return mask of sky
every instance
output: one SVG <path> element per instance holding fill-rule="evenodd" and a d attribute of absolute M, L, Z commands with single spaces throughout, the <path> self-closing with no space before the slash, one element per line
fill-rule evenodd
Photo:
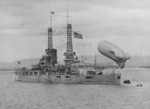
<path fill-rule="evenodd" d="M 66 34 L 58 34 L 61 32 L 66 32 L 66 26 L 67 20 L 66 18 L 67 6 L 68 4 L 69 21 L 72 25 L 73 31 L 77 31 L 83 35 L 83 40 L 73 38 L 73 47 L 77 55 L 95 55 L 95 53 L 99 54 L 97 48 L 98 43 L 104 40 L 107 40 L 113 43 L 126 52 L 127 52 L 132 56 L 150 56 L 150 49 L 149 51 L 150 44 L 150 0 L 68 0 L 49 0 L 0 0 L 0 62 L 9 62 L 16 61 L 22 59 L 35 58 L 39 58 L 45 54 L 45 50 L 47 47 L 47 30 L 50 25 L 50 12 L 54 11 L 55 13 L 52 18 L 52 22 L 54 34 L 54 48 L 58 49 L 58 59 L 63 61 L 64 57 L 63 54 L 66 49 Z"/>

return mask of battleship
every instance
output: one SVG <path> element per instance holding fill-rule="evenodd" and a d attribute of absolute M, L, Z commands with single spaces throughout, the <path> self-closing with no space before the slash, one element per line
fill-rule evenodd
<path fill-rule="evenodd" d="M 64 62 L 66 64 L 62 65 L 59 65 L 57 61 L 57 48 L 56 50 L 53 46 L 53 31 L 52 26 L 48 28 L 48 46 L 46 50 L 45 51 L 45 56 L 44 54 L 40 60 L 39 60 L 38 64 L 32 66 L 32 68 L 28 69 L 30 68 L 21 67 L 23 68 L 16 68 L 15 73 L 17 77 L 17 81 L 28 82 L 48 83 L 53 84 L 101 84 L 116 85 L 120 85 L 121 83 L 121 73 L 116 71 L 115 69 L 104 69 L 104 70 L 90 66 L 87 67 L 87 66 L 81 63 L 73 50 L 72 35 L 73 33 L 71 24 L 67 22 L 67 31 L 66 29 L 67 35 L 66 33 L 67 38 L 67 42 L 66 51 L 64 54 L 65 57 Z"/>

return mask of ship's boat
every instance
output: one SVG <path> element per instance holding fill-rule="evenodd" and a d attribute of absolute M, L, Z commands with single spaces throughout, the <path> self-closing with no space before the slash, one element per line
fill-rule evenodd
<path fill-rule="evenodd" d="M 129 80 L 124 80 L 123 83 L 126 84 L 130 84 L 132 82 Z"/>

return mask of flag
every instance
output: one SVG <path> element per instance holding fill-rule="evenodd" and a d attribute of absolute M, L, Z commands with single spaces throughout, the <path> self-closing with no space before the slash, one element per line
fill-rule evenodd
<path fill-rule="evenodd" d="M 18 60 L 18 64 L 21 64 L 20 60 L 19 62 Z"/>
<path fill-rule="evenodd" d="M 55 14 L 54 11 L 51 11 L 51 14 Z"/>
<path fill-rule="evenodd" d="M 76 38 L 83 39 L 82 34 L 75 32 L 74 33 L 74 38 Z"/>

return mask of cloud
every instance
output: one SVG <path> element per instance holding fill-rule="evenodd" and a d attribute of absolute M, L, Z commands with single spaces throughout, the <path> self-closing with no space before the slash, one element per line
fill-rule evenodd
<path fill-rule="evenodd" d="M 149 0 L 83 0 L 85 1 L 80 0 L 77 0 L 73 1 L 81 4 L 86 4 L 84 3 L 91 5 L 98 6 L 102 5 L 100 6 L 107 6 L 113 8 L 121 8 L 132 9 L 136 9 L 143 8 L 141 9 L 146 8 L 150 8 L 149 6 L 150 2 Z"/>
<path fill-rule="evenodd" d="M 78 55 L 83 55 L 84 53 L 89 55 L 93 55 L 97 49 L 97 45 L 100 41 L 104 40 L 108 40 L 114 43 L 132 55 L 150 55 L 150 52 L 148 51 L 150 44 L 149 45 L 150 37 L 149 39 L 150 21 L 150 16 L 149 3 L 150 1 L 146 0 L 139 1 L 135 0 L 108 0 L 110 1 L 104 0 L 73 0 L 75 1 L 70 0 L 69 7 L 69 23 L 71 23 L 74 31 L 77 31 L 83 34 L 84 40 L 73 39 L 73 46 Z M 60 33 L 62 30 L 66 32 L 66 29 L 61 29 L 66 26 L 66 17 L 67 4 L 66 0 L 32 0 L 28 1 L 20 0 L 1 0 L 0 7 L 0 43 L 0 51 L 4 51 L 0 55 L 0 59 L 4 61 L 11 61 L 16 60 L 22 58 L 31 58 L 36 55 L 36 57 L 41 57 L 42 54 L 44 54 L 44 50 L 47 46 L 47 31 L 49 24 L 50 11 L 54 11 L 55 13 L 53 16 L 53 27 L 54 33 Z M 66 50 L 66 35 L 55 34 L 54 41 L 54 47 L 56 47 L 61 58 L 64 58 L 63 54 Z"/>
<path fill-rule="evenodd" d="M 15 28 L 19 28 L 21 26 L 22 18 L 15 17 L 10 15 L 6 13 L 0 12 L 0 18 L 1 18 L 0 22 L 1 26 L 0 24 L 0 29 L 6 29 Z"/>

